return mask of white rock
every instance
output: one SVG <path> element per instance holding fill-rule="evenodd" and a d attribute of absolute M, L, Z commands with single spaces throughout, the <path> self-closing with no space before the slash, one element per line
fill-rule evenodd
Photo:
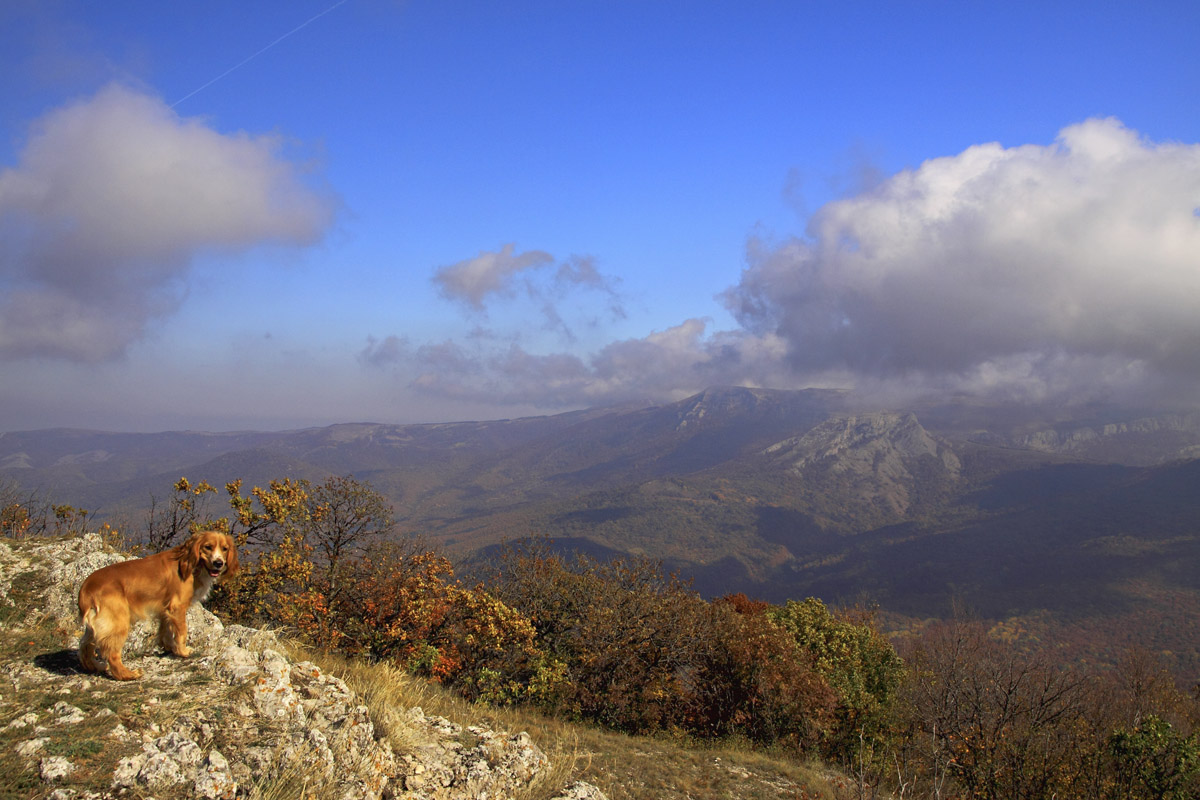
<path fill-rule="evenodd" d="M 31 712 L 23 715 L 13 720 L 1 730 L 21 729 L 27 727 L 36 723 L 38 718 L 37 714 Z"/>
<path fill-rule="evenodd" d="M 85 719 L 85 713 L 79 708 L 61 701 L 54 705 L 52 711 L 55 716 L 54 723 L 56 725 L 70 724 L 80 722 Z"/>
<path fill-rule="evenodd" d="M 64 757 L 56 756 L 44 758 L 40 764 L 40 774 L 43 781 L 48 782 L 57 782 L 66 779 L 75 769 L 74 765 Z"/>
<path fill-rule="evenodd" d="M 49 739 L 45 738 L 35 738 L 21 743 L 14 748 L 18 754 L 23 757 L 29 758 L 42 750 Z"/>

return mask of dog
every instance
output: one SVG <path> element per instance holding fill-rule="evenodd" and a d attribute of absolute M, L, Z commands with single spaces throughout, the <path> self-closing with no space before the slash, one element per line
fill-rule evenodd
<path fill-rule="evenodd" d="M 228 534 L 216 531 L 205 531 L 193 535 L 181 545 L 150 556 L 109 565 L 92 573 L 82 584 L 78 599 L 80 619 L 84 629 L 77 654 L 84 671 L 98 673 L 106 670 L 115 680 L 134 680 L 142 677 L 143 669 L 130 670 L 122 663 L 121 653 L 133 621 L 155 617 L 159 619 L 158 641 L 165 650 L 185 659 L 193 652 L 187 646 L 187 612 L 192 604 L 202 602 L 217 582 L 236 573 L 238 566 L 235 544 Z"/>

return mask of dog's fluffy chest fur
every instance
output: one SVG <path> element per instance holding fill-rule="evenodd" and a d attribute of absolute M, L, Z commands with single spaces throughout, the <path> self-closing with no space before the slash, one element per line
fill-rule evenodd
<path fill-rule="evenodd" d="M 191 600 L 192 605 L 204 602 L 215 585 L 218 580 L 213 577 L 204 569 L 198 568 L 193 576 L 193 594 Z"/>

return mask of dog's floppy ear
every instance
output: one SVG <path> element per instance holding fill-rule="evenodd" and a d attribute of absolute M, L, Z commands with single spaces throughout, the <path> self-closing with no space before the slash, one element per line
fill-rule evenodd
<path fill-rule="evenodd" d="M 237 554 L 236 544 L 232 536 L 225 534 L 224 537 L 228 545 L 226 549 L 226 569 L 224 575 L 226 578 L 231 577 L 237 573 L 239 569 L 239 564 Z"/>
<path fill-rule="evenodd" d="M 201 536 L 194 535 L 177 547 L 179 575 L 181 580 L 187 580 L 191 578 L 197 566 L 200 556 Z"/>

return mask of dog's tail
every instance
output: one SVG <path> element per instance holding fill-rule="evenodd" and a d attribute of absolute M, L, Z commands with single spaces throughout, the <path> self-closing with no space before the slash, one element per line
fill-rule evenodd
<path fill-rule="evenodd" d="M 100 599 L 95 591 L 88 591 L 86 586 L 79 592 L 78 603 L 79 622 L 85 627 L 92 627 L 94 621 L 100 610 Z"/>
<path fill-rule="evenodd" d="M 78 656 L 81 666 L 88 672 L 99 672 L 103 669 L 97 662 L 96 644 L 96 629 L 99 607 L 97 600 L 92 598 L 86 606 L 80 602 L 80 621 L 84 627 L 78 650 Z"/>

